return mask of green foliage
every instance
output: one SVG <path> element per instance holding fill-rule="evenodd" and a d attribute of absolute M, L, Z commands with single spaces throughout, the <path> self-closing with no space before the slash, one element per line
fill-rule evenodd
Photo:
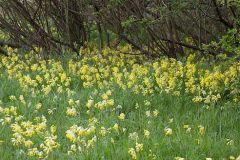
<path fill-rule="evenodd" d="M 240 55 L 240 34 L 238 30 L 236 29 L 231 29 L 233 30 L 229 30 L 227 34 L 222 37 L 219 43 L 219 46 L 223 47 L 226 51 L 231 52 L 235 54 Z"/>

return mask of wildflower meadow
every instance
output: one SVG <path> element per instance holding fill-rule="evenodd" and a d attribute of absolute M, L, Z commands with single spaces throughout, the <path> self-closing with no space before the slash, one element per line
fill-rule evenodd
<path fill-rule="evenodd" d="M 142 56 L 125 55 L 120 52 L 106 48 L 101 55 L 96 51 L 80 50 L 87 55 L 81 59 L 75 56 L 67 56 L 60 58 L 51 58 L 46 60 L 31 51 L 20 55 L 17 49 L 7 48 L 8 56 L 1 56 L 0 67 L 0 151 L 1 159 L 111 159 L 174 159 L 178 160 L 189 159 L 223 159 L 240 160 L 240 133 L 239 116 L 240 110 L 239 106 L 240 96 L 240 61 L 229 59 L 222 55 L 218 56 L 216 62 L 210 58 L 201 58 L 196 54 L 192 54 L 182 61 L 166 58 L 161 58 L 154 60 L 147 60 Z M 130 46 L 126 46 L 119 49 L 135 53 Z"/>

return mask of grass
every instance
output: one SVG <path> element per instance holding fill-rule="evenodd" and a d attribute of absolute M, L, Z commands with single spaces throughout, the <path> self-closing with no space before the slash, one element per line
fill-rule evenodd
<path fill-rule="evenodd" d="M 155 91 L 152 95 L 135 94 L 129 89 L 124 90 L 114 84 L 110 84 L 102 89 L 94 87 L 88 88 L 83 87 L 83 81 L 74 75 L 69 75 L 72 81 L 69 87 L 63 88 L 63 93 L 58 93 L 54 88 L 49 94 L 45 95 L 41 90 L 41 86 L 35 87 L 34 92 L 39 91 L 39 93 L 34 94 L 30 86 L 25 92 L 19 83 L 18 78 L 9 76 L 3 67 L 0 76 L 0 100 L 2 101 L 1 108 L 8 108 L 11 106 L 16 106 L 18 115 L 23 115 L 25 121 L 30 121 L 34 123 L 34 118 L 44 115 L 47 120 L 46 130 L 49 131 L 51 126 L 56 126 L 56 133 L 57 137 L 56 142 L 60 145 L 44 157 L 47 159 L 90 159 L 131 159 L 131 155 L 128 152 L 129 148 L 134 148 L 137 155 L 137 159 L 161 159 L 165 160 L 180 159 L 176 157 L 182 157 L 186 159 L 193 160 L 210 158 L 215 159 L 222 159 L 237 158 L 240 154 L 240 127 L 239 123 L 240 117 L 240 109 L 237 104 L 226 100 L 218 102 L 213 105 L 205 105 L 201 103 L 196 103 L 192 101 L 192 97 L 184 93 L 179 96 L 174 96 L 165 92 Z M 11 128 L 11 125 L 17 122 L 15 117 L 11 114 L 12 118 L 11 122 L 0 125 L 0 150 L 1 160 L 22 159 L 38 159 L 38 156 L 27 156 L 28 148 L 22 144 L 13 145 L 12 140 L 14 133 Z M 94 133 L 88 137 L 83 137 L 84 140 L 91 140 L 95 135 L 97 139 L 91 147 L 87 148 L 79 142 L 74 144 L 82 147 L 82 151 L 70 152 L 72 143 L 66 136 L 66 132 L 73 125 L 88 127 L 89 120 L 94 117 L 98 121 L 93 125 L 97 128 Z M 109 98 L 114 99 L 114 107 L 110 108 L 98 109 L 88 109 L 85 104 L 91 98 L 96 102 L 101 101 L 101 94 L 106 92 L 109 88 L 113 92 Z M 77 115 L 72 117 L 66 115 L 66 109 L 69 105 L 69 98 L 76 100 L 81 102 L 74 105 L 77 111 Z M 41 136 L 36 134 L 32 137 L 25 137 L 35 142 L 31 148 L 38 147 L 44 140 Z M 129 135 L 136 132 L 138 136 L 138 141 L 129 138 Z M 143 145 L 143 150 L 138 152 L 136 150 L 136 142 Z M 172 129 L 172 133 L 168 137 L 164 131 L 165 127 Z M 42 105 L 41 109 L 36 112 L 35 105 L 40 102 Z M 125 119 L 121 121 L 118 117 L 120 113 L 125 113 Z M 21 103 L 19 98 L 22 94 L 27 104 Z M 5 114 L 0 114 L 3 123 L 5 118 L 10 116 Z M 144 134 L 144 130 L 148 130 L 150 133 L 149 139 Z M 113 129 L 114 124 L 118 124 L 119 132 Z M 105 127 L 105 135 L 101 135 L 101 127 Z M 66 88 L 70 88 L 74 93 L 69 95 Z M 9 100 L 10 95 L 17 97 L 16 100 Z M 32 75 L 36 73 L 30 71 L 24 74 Z M 157 111 L 160 113 L 154 116 L 152 111 Z M 149 110 L 151 115 L 147 116 Z M 151 102 L 147 106 L 146 102 Z M 67 72 L 67 68 L 63 69 Z M 201 126 L 203 131 L 200 131 Z M 189 132 L 186 131 L 188 127 Z"/>

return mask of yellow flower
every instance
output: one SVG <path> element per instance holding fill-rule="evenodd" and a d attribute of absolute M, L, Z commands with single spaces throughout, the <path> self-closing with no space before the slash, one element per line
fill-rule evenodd
<path fill-rule="evenodd" d="M 165 128 L 164 131 L 166 136 L 169 136 L 173 134 L 172 129 L 170 128 Z"/>
<path fill-rule="evenodd" d="M 204 103 L 208 104 L 211 103 L 211 97 L 208 95 L 205 99 Z"/>
<path fill-rule="evenodd" d="M 233 145 L 234 143 L 234 141 L 230 139 L 227 139 L 226 145 Z"/>
<path fill-rule="evenodd" d="M 199 140 L 201 139 L 196 139 L 197 144 L 199 145 L 201 141 Z"/>
<path fill-rule="evenodd" d="M 47 87 L 43 87 L 42 91 L 43 91 L 45 95 L 48 95 L 51 91 L 52 89 L 50 85 L 45 86 Z"/>
<path fill-rule="evenodd" d="M 145 145 L 137 143 L 136 144 L 136 151 L 139 152 L 143 150 L 143 146 Z"/>
<path fill-rule="evenodd" d="M 12 100 L 16 100 L 16 96 L 12 95 L 8 97 L 10 98 L 8 99 Z"/>
<path fill-rule="evenodd" d="M 129 133 L 129 139 L 137 141 L 139 139 L 138 134 L 137 132 L 132 132 L 134 133 Z"/>
<path fill-rule="evenodd" d="M 52 134 L 54 134 L 56 132 L 57 128 L 56 126 L 52 125 L 50 129 Z"/>
<path fill-rule="evenodd" d="M 92 107 L 94 104 L 94 100 L 90 99 L 88 100 L 86 105 L 88 109 Z"/>
<path fill-rule="evenodd" d="M 25 100 L 23 95 L 21 95 L 20 94 L 19 99 L 21 102 L 21 103 L 26 104 Z"/>
<path fill-rule="evenodd" d="M 101 127 L 100 131 L 100 135 L 103 136 L 105 136 L 107 131 L 106 132 L 106 128 L 105 127 Z"/>
<path fill-rule="evenodd" d="M 205 132 L 205 130 L 204 126 L 200 125 L 198 126 L 199 130 L 199 132 L 202 136 Z"/>
<path fill-rule="evenodd" d="M 53 114 L 54 110 L 56 110 L 56 108 L 52 108 L 54 109 L 48 109 L 48 113 L 49 115 Z"/>
<path fill-rule="evenodd" d="M 146 106 L 150 106 L 151 104 L 151 102 L 147 100 L 144 100 L 144 105 Z"/>
<path fill-rule="evenodd" d="M 240 154 L 236 159 L 236 160 L 240 160 Z"/>
<path fill-rule="evenodd" d="M 72 106 L 76 103 L 75 102 L 73 99 L 69 99 L 68 103 L 71 107 Z"/>
<path fill-rule="evenodd" d="M 111 143 L 114 144 L 115 142 L 113 138 L 111 138 Z"/>
<path fill-rule="evenodd" d="M 146 111 L 146 115 L 147 117 L 151 117 L 151 112 L 150 111 Z"/>
<path fill-rule="evenodd" d="M 75 133 L 73 131 L 69 130 L 66 131 L 66 136 L 70 141 L 74 142 L 76 139 Z"/>
<path fill-rule="evenodd" d="M 167 123 L 172 123 L 174 119 L 172 118 L 168 120 L 170 121 Z"/>
<path fill-rule="evenodd" d="M 80 100 L 76 100 L 75 103 L 77 105 L 81 104 L 80 103 Z"/>
<path fill-rule="evenodd" d="M 102 96 L 102 99 L 107 100 L 108 99 L 108 95 L 106 94 L 102 94 L 101 98 Z"/>
<path fill-rule="evenodd" d="M 158 110 L 154 110 L 153 113 L 154 117 L 157 117 L 159 113 L 159 111 Z"/>
<path fill-rule="evenodd" d="M 112 91 L 110 90 L 109 90 L 105 93 L 109 96 L 113 95 L 112 94 Z"/>
<path fill-rule="evenodd" d="M 75 108 L 73 107 L 74 108 L 67 107 L 67 109 L 66 113 L 68 116 L 72 116 L 72 117 L 77 115 L 77 112 Z"/>
<path fill-rule="evenodd" d="M 144 129 L 144 136 L 148 139 L 150 136 L 150 132 L 149 131 Z"/>
<path fill-rule="evenodd" d="M 43 106 L 41 105 L 43 104 L 39 103 L 35 105 L 35 109 L 38 110 Z"/>
<path fill-rule="evenodd" d="M 66 74 L 64 73 L 62 73 L 60 77 L 61 82 L 63 83 L 67 78 Z"/>
<path fill-rule="evenodd" d="M 188 125 L 184 125 L 183 128 L 186 129 L 186 133 L 189 133 L 191 131 L 191 127 Z"/>
<path fill-rule="evenodd" d="M 29 140 L 25 141 L 24 142 L 25 147 L 30 148 L 33 144 L 33 142 Z"/>
<path fill-rule="evenodd" d="M 122 113 L 118 116 L 118 119 L 123 120 L 121 121 L 125 120 L 125 115 L 126 114 Z"/>
<path fill-rule="evenodd" d="M 57 90 L 58 93 L 62 93 L 63 91 L 62 85 L 61 87 L 60 85 L 57 89 Z"/>
<path fill-rule="evenodd" d="M 36 80 L 41 84 L 43 80 L 39 75 L 36 75 Z"/>
<path fill-rule="evenodd" d="M 113 129 L 118 132 L 119 128 L 119 126 L 116 122 L 116 124 L 114 124 Z"/>
<path fill-rule="evenodd" d="M 107 103 L 109 106 L 113 106 L 114 104 L 114 100 L 112 99 L 108 100 L 107 99 Z"/>
<path fill-rule="evenodd" d="M 133 160 L 136 160 L 137 158 L 136 152 L 134 148 L 129 148 L 128 151 L 129 154 Z"/>
<path fill-rule="evenodd" d="M 195 96 L 192 100 L 192 101 L 197 103 L 198 102 L 202 102 L 203 98 L 200 96 Z"/>
<path fill-rule="evenodd" d="M 189 127 L 189 125 L 184 125 L 183 127 L 184 129 L 188 129 Z"/>
<path fill-rule="evenodd" d="M 71 151 L 76 152 L 77 150 L 76 145 L 74 144 L 70 146 Z"/>

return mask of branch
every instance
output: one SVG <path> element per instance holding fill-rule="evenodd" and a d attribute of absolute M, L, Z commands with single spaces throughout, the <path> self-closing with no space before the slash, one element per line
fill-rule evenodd
<path fill-rule="evenodd" d="M 142 53 L 149 58 L 154 58 L 150 56 L 152 55 L 147 51 L 145 50 L 141 47 L 135 42 L 130 39 L 125 35 L 123 34 L 119 34 L 120 38 L 121 38 L 125 41 L 130 44 L 136 49 L 138 50 Z"/>
<path fill-rule="evenodd" d="M 217 14 L 219 18 L 219 21 L 223 23 L 225 26 L 229 28 L 233 28 L 233 25 L 231 24 L 223 18 L 220 10 L 217 4 L 216 0 L 212 0 Z"/>

